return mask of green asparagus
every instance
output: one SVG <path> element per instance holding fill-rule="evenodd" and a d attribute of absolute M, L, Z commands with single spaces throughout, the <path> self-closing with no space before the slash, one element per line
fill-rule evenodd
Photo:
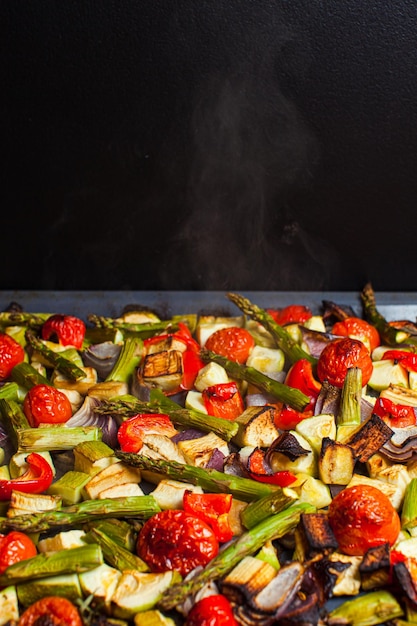
<path fill-rule="evenodd" d="M 228 292 L 227 297 L 231 301 L 246 315 L 255 320 L 266 328 L 266 329 L 273 337 L 277 345 L 287 356 L 292 363 L 300 359 L 306 359 L 314 365 L 317 360 L 303 349 L 300 345 L 296 343 L 289 333 L 281 325 L 277 324 L 268 312 L 254 304 L 248 299 L 238 294 Z"/>
<path fill-rule="evenodd" d="M 216 493 L 230 493 L 238 499 L 249 502 L 273 493 L 280 489 L 276 486 L 260 482 L 247 478 L 231 475 L 212 469 L 207 469 L 177 462 L 149 458 L 138 454 L 123 452 L 116 450 L 115 453 L 118 458 L 127 465 L 131 465 L 145 471 L 162 475 L 175 480 L 186 482 L 199 486 L 208 491 Z"/>
<path fill-rule="evenodd" d="M 208 350 L 203 349 L 199 352 L 202 359 L 206 363 L 212 361 L 222 366 L 232 378 L 239 380 L 244 380 L 256 386 L 265 392 L 272 395 L 280 401 L 288 405 L 295 410 L 299 411 L 303 411 L 310 401 L 309 397 L 304 394 L 299 390 L 279 382 L 262 373 L 255 368 L 239 364 L 224 357 Z"/>
<path fill-rule="evenodd" d="M 39 330 L 44 323 L 52 314 L 50 313 L 46 314 L 42 313 L 34 314 L 35 313 L 15 312 L 0 312 L 0 325 L 4 327 L 11 326 L 24 326 L 31 328 L 35 330 Z"/>
<path fill-rule="evenodd" d="M 22 408 L 21 404 L 13 400 L 8 400 L 4 398 L 0 398 L 0 414 L 2 423 L 5 427 L 9 437 L 15 450 L 18 450 L 18 431 L 21 429 L 25 429 L 30 427 L 29 423 Z"/>
<path fill-rule="evenodd" d="M 267 541 L 281 537 L 293 529 L 297 524 L 302 513 L 314 511 L 314 507 L 306 503 L 300 503 L 269 517 L 238 537 L 209 562 L 207 566 L 192 578 L 183 581 L 170 587 L 158 605 L 161 610 L 170 610 L 183 603 L 188 597 L 196 594 L 204 585 L 225 575 L 243 558 L 257 552 Z"/>
<path fill-rule="evenodd" d="M 11 374 L 11 379 L 19 385 L 27 390 L 38 384 L 51 384 L 49 380 L 28 363 L 22 362 L 14 367 Z"/>
<path fill-rule="evenodd" d="M 145 520 L 161 510 L 152 495 L 143 496 L 132 496 L 125 498 L 115 499 L 87 500 L 77 504 L 57 510 L 21 515 L 10 518 L 0 518 L 0 533 L 6 533 L 13 529 L 28 533 L 42 532 L 47 530 L 78 525 L 96 520 L 114 517 L 127 518 L 134 518 Z"/>
<path fill-rule="evenodd" d="M 100 428 L 95 426 L 77 427 L 68 427 L 64 426 L 57 428 L 54 426 L 47 426 L 40 428 L 22 428 L 17 431 L 18 452 L 34 452 L 71 450 L 78 444 L 85 441 L 100 441 L 102 437 L 102 432 Z"/>
<path fill-rule="evenodd" d="M 53 553 L 41 553 L 35 556 L 15 563 L 9 566 L 4 573 L 0 575 L 0 586 L 2 587 L 32 580 L 39 579 L 54 575 L 60 575 L 72 573 L 78 573 L 90 570 L 98 566 L 103 563 L 103 556 L 101 548 L 98 544 L 87 544 L 84 546 L 58 551 Z"/>
<path fill-rule="evenodd" d="M 119 545 L 107 535 L 97 528 L 92 528 L 87 537 L 88 542 L 90 538 L 101 547 L 105 561 L 110 565 L 121 571 L 128 570 L 149 571 L 148 565 L 139 557 L 125 548 Z"/>
<path fill-rule="evenodd" d="M 169 415 L 173 423 L 186 427 L 199 429 L 205 432 L 213 432 L 226 441 L 230 441 L 236 434 L 238 430 L 238 424 L 234 422 L 205 414 L 191 409 L 185 409 L 164 395 L 160 390 L 152 389 L 150 402 L 144 402 L 133 396 L 123 396 L 115 400 L 106 401 L 94 409 L 96 413 L 113 415 L 125 419 L 138 413 L 163 413 Z"/>
<path fill-rule="evenodd" d="M 367 282 L 361 293 L 361 299 L 363 304 L 365 317 L 378 331 L 382 342 L 390 346 L 396 346 L 404 336 L 404 332 L 393 327 L 388 322 L 377 309 L 375 294 L 371 284 Z"/>
<path fill-rule="evenodd" d="M 71 380 L 78 381 L 85 377 L 85 372 L 80 368 L 68 359 L 62 356 L 59 352 L 55 352 L 48 347 L 44 342 L 35 335 L 32 331 L 28 330 L 25 335 L 28 343 L 32 349 L 40 353 L 52 367 L 54 367 Z"/>

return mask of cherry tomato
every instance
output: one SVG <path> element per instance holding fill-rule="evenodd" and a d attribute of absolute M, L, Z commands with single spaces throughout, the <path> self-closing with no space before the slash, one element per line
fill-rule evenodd
<path fill-rule="evenodd" d="M 336 322 L 332 328 L 332 334 L 340 336 L 348 337 L 362 341 L 368 348 L 371 352 L 381 344 L 379 333 L 376 328 L 365 320 L 357 317 L 349 317 L 344 320 Z"/>
<path fill-rule="evenodd" d="M 205 348 L 228 359 L 244 365 L 250 353 L 254 346 L 255 342 L 251 334 L 245 328 L 237 327 L 227 327 L 216 331 L 209 336 L 205 344 Z"/>
<path fill-rule="evenodd" d="M 191 609 L 186 619 L 185 626 L 238 626 L 234 617 L 231 605 L 225 596 L 216 593 L 215 595 L 207 596 L 196 602 Z"/>
<path fill-rule="evenodd" d="M 25 353 L 23 347 L 12 337 L 6 333 L 0 333 L 0 380 L 6 380 L 10 376 L 12 371 L 15 366 L 23 361 L 25 357 Z"/>
<path fill-rule="evenodd" d="M 69 600 L 63 597 L 53 596 L 45 596 L 28 607 L 22 614 L 18 622 L 18 626 L 36 626 L 36 624 L 46 623 L 52 626 L 83 626 L 83 622 L 80 613 L 74 604 Z"/>
<path fill-rule="evenodd" d="M 140 413 L 125 420 L 118 429 L 117 438 L 123 452 L 138 452 L 143 444 L 143 438 L 146 433 L 151 434 L 163 434 L 169 437 L 174 436 L 177 432 L 172 423 L 168 415 L 162 414 L 144 414 Z"/>
<path fill-rule="evenodd" d="M 361 556 L 365 554 L 368 549 L 386 543 L 393 545 L 397 538 L 401 528 L 401 524 L 399 516 L 388 497 L 381 491 L 373 486 L 363 484 L 345 488 L 337 494 L 330 504 L 328 514 L 331 527 L 342 552 L 348 555 Z"/>
<path fill-rule="evenodd" d="M 282 326 L 283 325 L 293 323 L 297 323 L 301 324 L 305 322 L 312 317 L 312 313 L 308 306 L 300 305 L 295 305 L 289 305 L 283 308 L 279 309 L 267 309 L 267 311 L 271 316 L 275 322 Z"/>
<path fill-rule="evenodd" d="M 354 367 L 359 367 L 362 371 L 362 385 L 365 386 L 371 377 L 373 369 L 372 359 L 368 350 L 364 344 L 359 340 L 348 338 L 341 338 L 329 342 L 322 351 L 317 364 L 317 373 L 318 377 L 321 382 L 327 381 L 334 386 L 342 388 L 348 369 Z"/>
<path fill-rule="evenodd" d="M 0 574 L 3 574 L 7 567 L 13 564 L 37 555 L 37 550 L 35 544 L 25 533 L 18 531 L 12 531 L 6 535 L 0 535 Z"/>
<path fill-rule="evenodd" d="M 67 396 L 61 391 L 49 385 L 43 384 L 38 384 L 31 388 L 26 395 L 23 404 L 23 410 L 32 428 L 42 423 L 56 424 L 54 423 L 65 423 L 72 415 L 72 409 L 71 404 Z"/>
<path fill-rule="evenodd" d="M 163 510 L 147 520 L 138 535 L 137 548 L 137 553 L 148 565 L 153 572 L 161 572 L 169 570 L 176 570 L 183 576 L 187 575 L 191 570 L 200 565 L 204 566 L 217 555 L 219 548 L 217 539 L 212 529 L 198 517 L 183 510 Z"/>
<path fill-rule="evenodd" d="M 64 346 L 73 346 L 78 349 L 81 349 L 85 335 L 86 329 L 84 322 L 80 319 L 73 316 L 60 314 L 56 314 L 49 317 L 44 323 L 41 332 L 43 340 L 48 340 L 54 337 L 57 337 L 59 343 Z"/>
<path fill-rule="evenodd" d="M 195 515 L 210 526 L 214 532 L 218 541 L 223 543 L 233 538 L 233 531 L 230 525 L 229 515 L 228 514 L 231 508 L 233 499 L 231 494 L 196 493 L 186 490 L 183 497 L 183 507 L 185 511 Z"/>
<path fill-rule="evenodd" d="M 244 403 L 241 395 L 235 382 L 232 381 L 227 383 L 221 383 L 210 386 L 204 389 L 202 393 L 203 402 L 209 415 L 226 419 L 233 420 L 243 413 L 244 409 Z"/>

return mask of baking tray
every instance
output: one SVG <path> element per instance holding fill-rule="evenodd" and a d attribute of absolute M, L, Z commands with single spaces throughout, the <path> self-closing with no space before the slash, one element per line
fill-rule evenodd
<path fill-rule="evenodd" d="M 112 317 L 117 317 L 126 305 L 136 305 L 147 306 L 156 310 L 168 318 L 171 314 L 179 314 L 220 310 L 238 315 L 239 311 L 227 298 L 227 291 L 131 291 L 127 290 L 113 291 L 50 291 L 10 290 L 0 292 L 0 310 L 6 309 L 11 302 L 17 302 L 28 312 L 64 313 L 84 318 L 91 313 Z M 240 293 L 261 307 L 280 307 L 290 304 L 303 304 L 310 307 L 315 313 L 319 312 L 323 300 L 330 300 L 343 305 L 349 305 L 361 316 L 362 310 L 360 292 L 344 291 L 241 291 Z M 406 320 L 417 321 L 417 292 L 375 292 L 377 308 L 388 320 Z"/>

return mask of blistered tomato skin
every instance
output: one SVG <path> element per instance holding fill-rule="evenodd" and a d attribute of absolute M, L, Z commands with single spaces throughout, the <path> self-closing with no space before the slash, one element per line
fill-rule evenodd
<path fill-rule="evenodd" d="M 205 597 L 194 604 L 187 617 L 185 626 L 238 626 L 234 617 L 230 603 L 226 597 L 220 594 Z"/>
<path fill-rule="evenodd" d="M 24 361 L 25 355 L 23 347 L 11 336 L 5 333 L 0 333 L 0 380 L 7 380 L 10 376 L 13 369 L 16 365 Z"/>
<path fill-rule="evenodd" d="M 6 535 L 0 535 L 0 574 L 3 574 L 7 567 L 13 564 L 37 555 L 37 550 L 35 545 L 28 535 L 19 531 L 12 531 Z"/>
<path fill-rule="evenodd" d="M 154 515 L 146 521 L 139 533 L 137 544 L 137 553 L 148 565 L 152 572 L 177 571 L 184 577 L 192 570 L 199 565 L 204 566 L 218 553 L 219 545 L 213 530 L 205 523 L 196 516 L 181 510 L 165 510 Z"/>
<path fill-rule="evenodd" d="M 368 347 L 371 353 L 381 343 L 379 334 L 376 328 L 366 321 L 356 317 L 350 317 L 335 323 L 332 328 L 332 334 L 358 339 L 364 343 Z"/>
<path fill-rule="evenodd" d="M 48 318 L 42 326 L 42 339 L 47 340 L 56 337 L 61 345 L 66 346 L 73 346 L 78 349 L 82 349 L 83 341 L 85 336 L 86 328 L 84 322 L 80 319 L 74 316 L 59 314 L 55 314 Z"/>
<path fill-rule="evenodd" d="M 369 485 L 357 485 L 343 489 L 332 501 L 329 506 L 329 522 L 341 550 L 345 554 L 352 556 L 363 556 L 369 548 L 387 543 L 393 546 L 401 529 L 401 524 L 399 516 L 388 497 L 377 488 Z"/>
<path fill-rule="evenodd" d="M 244 365 L 248 357 L 255 344 L 253 337 L 245 328 L 237 327 L 229 327 L 227 328 L 219 329 L 209 336 L 205 344 L 205 348 L 228 359 Z"/>
<path fill-rule="evenodd" d="M 83 621 L 77 608 L 71 601 L 63 597 L 53 596 L 47 596 L 37 601 L 28 607 L 22 614 L 18 622 L 18 626 L 33 626 L 44 623 L 50 626 L 83 626 Z"/>
<path fill-rule="evenodd" d="M 23 405 L 23 409 L 31 427 L 36 427 L 43 423 L 55 424 L 60 423 L 65 423 L 72 415 L 72 409 L 70 401 L 64 393 L 54 387 L 44 384 L 39 384 L 31 388 L 26 394 Z"/>
<path fill-rule="evenodd" d="M 340 338 L 332 341 L 327 344 L 320 355 L 317 365 L 317 376 L 321 382 L 327 381 L 334 386 L 342 388 L 347 372 L 349 368 L 357 367 L 362 370 L 362 386 L 366 385 L 370 379 L 372 374 L 373 368 L 372 360 L 369 352 L 365 345 L 359 340 L 348 338 Z"/>

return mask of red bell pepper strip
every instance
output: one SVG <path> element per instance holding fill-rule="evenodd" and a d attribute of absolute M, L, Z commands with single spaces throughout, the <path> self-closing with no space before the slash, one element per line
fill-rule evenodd
<path fill-rule="evenodd" d="M 381 358 L 384 360 L 393 360 L 397 362 L 408 371 L 417 372 L 417 354 L 411 352 L 399 350 L 386 350 Z"/>
<path fill-rule="evenodd" d="M 237 418 L 245 409 L 243 399 L 239 391 L 236 383 L 232 381 L 227 383 L 222 383 L 210 386 L 203 390 L 202 395 L 205 407 L 209 415 L 226 419 L 233 420 Z"/>
<path fill-rule="evenodd" d="M 24 474 L 17 478 L 0 480 L 0 501 L 6 501 L 11 499 L 12 490 L 20 491 L 24 493 L 37 494 L 41 493 L 48 489 L 53 480 L 53 472 L 51 467 L 47 460 L 38 453 L 32 452 L 27 456 L 26 461 L 29 467 Z"/>
<path fill-rule="evenodd" d="M 274 472 L 268 467 L 265 461 L 265 452 L 260 448 L 256 448 L 250 455 L 248 459 L 248 469 L 250 478 L 259 482 L 277 485 L 281 487 L 286 487 L 296 481 L 296 476 L 287 470 L 282 470 Z"/>
<path fill-rule="evenodd" d="M 313 410 L 305 410 L 302 412 L 296 410 L 286 405 L 284 405 L 281 410 L 277 411 L 274 418 L 274 423 L 276 427 L 280 430 L 293 430 L 300 422 L 309 417 L 313 416 Z"/>
<path fill-rule="evenodd" d="M 215 534 L 218 541 L 222 543 L 229 541 L 233 536 L 233 531 L 231 527 L 228 514 L 231 508 L 232 502 L 232 494 L 214 494 L 208 493 L 200 494 L 185 490 L 183 497 L 183 507 L 186 512 L 193 514 L 210 526 Z"/>
<path fill-rule="evenodd" d="M 413 406 L 397 404 L 387 398 L 383 398 L 379 397 L 376 401 L 372 412 L 377 415 L 392 427 L 401 428 L 416 425 L 416 414 Z"/>
<path fill-rule="evenodd" d="M 206 365 L 201 359 L 198 353 L 191 350 L 186 350 L 182 356 L 183 374 L 182 381 L 180 387 L 185 390 L 189 390 L 193 389 L 195 381 L 199 371 Z"/>
<path fill-rule="evenodd" d="M 310 361 L 306 359 L 300 359 L 291 366 L 288 372 L 284 383 L 299 390 L 310 398 L 310 402 L 306 409 L 307 410 L 314 408 L 315 403 L 322 387 L 321 383 L 314 378 L 312 365 Z"/>
<path fill-rule="evenodd" d="M 195 603 L 191 609 L 186 619 L 185 626 L 239 626 L 234 617 L 232 607 L 228 599 L 224 596 L 220 594 L 215 594 L 204 597 Z"/>

